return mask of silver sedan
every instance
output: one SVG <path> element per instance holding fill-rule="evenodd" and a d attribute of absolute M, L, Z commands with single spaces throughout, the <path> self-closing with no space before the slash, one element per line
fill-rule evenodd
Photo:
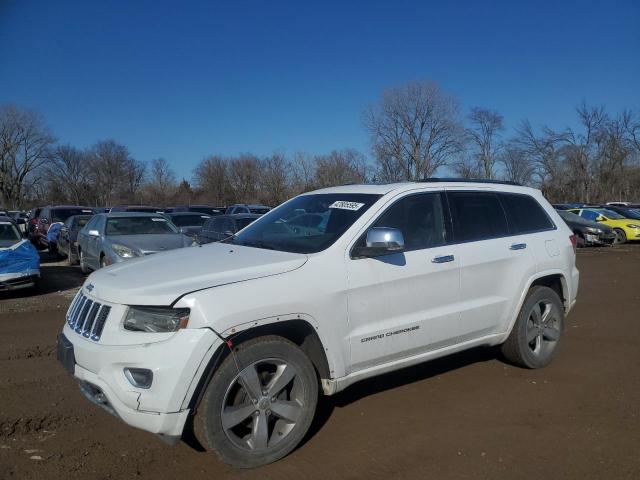
<path fill-rule="evenodd" d="M 95 215 L 78 234 L 78 252 L 81 268 L 84 273 L 130 259 L 160 252 L 193 245 L 194 241 L 186 235 L 182 234 L 176 226 L 163 215 L 151 213 L 121 212 Z"/>

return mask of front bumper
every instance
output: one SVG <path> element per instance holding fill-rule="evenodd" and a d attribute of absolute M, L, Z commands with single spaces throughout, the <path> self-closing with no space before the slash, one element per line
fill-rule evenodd
<path fill-rule="evenodd" d="M 39 270 L 31 269 L 21 272 L 0 274 L 0 291 L 13 290 L 24 288 L 32 287 L 39 278 L 40 274 Z"/>
<path fill-rule="evenodd" d="M 189 413 L 188 404 L 199 379 L 196 375 L 210 348 L 215 350 L 222 342 L 210 329 L 184 329 L 159 342 L 128 345 L 106 345 L 78 334 L 66 323 L 59 343 L 65 340 L 72 346 L 71 361 L 67 361 L 65 366 L 80 383 L 83 394 L 90 400 L 134 427 L 167 437 L 180 437 Z M 138 388 L 131 384 L 124 374 L 126 367 L 145 368 L 153 371 L 153 382 L 149 389 Z M 129 337 L 139 332 L 123 332 L 123 336 Z M 64 362 L 59 352 L 59 359 Z"/>

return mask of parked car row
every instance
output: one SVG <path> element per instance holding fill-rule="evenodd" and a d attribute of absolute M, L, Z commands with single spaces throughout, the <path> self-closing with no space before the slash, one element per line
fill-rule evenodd
<path fill-rule="evenodd" d="M 578 246 L 597 245 L 612 245 L 629 241 L 640 240 L 640 205 L 627 202 L 611 202 L 603 205 L 575 204 L 559 204 L 553 205 L 561 216 L 578 237 Z"/>

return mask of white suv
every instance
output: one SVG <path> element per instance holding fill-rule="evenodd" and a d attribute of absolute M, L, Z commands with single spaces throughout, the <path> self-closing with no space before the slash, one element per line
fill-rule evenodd
<path fill-rule="evenodd" d="M 564 318 L 575 302 L 579 277 L 575 264 L 575 237 L 538 190 L 495 182 L 430 181 L 421 183 L 345 186 L 316 191 L 295 197 L 254 222 L 224 243 L 216 243 L 149 256 L 99 270 L 89 277 L 69 308 L 66 323 L 58 341 L 58 359 L 80 382 L 82 393 L 131 425 L 176 441 L 188 425 L 205 447 L 215 451 L 225 463 L 250 468 L 274 461 L 289 453 L 303 438 L 313 418 L 319 390 L 329 396 L 362 379 L 480 345 L 501 345 L 505 359 L 524 367 L 539 368 L 550 363 L 562 336 Z"/>

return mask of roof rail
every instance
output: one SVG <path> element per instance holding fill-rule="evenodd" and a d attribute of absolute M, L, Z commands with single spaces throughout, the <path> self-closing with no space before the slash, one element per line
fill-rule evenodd
<path fill-rule="evenodd" d="M 521 186 L 523 185 L 517 182 L 504 180 L 484 179 L 472 179 L 458 178 L 436 177 L 426 177 L 417 181 L 419 182 L 428 183 L 443 182 L 485 183 L 494 184 L 501 184 L 517 186 Z"/>

